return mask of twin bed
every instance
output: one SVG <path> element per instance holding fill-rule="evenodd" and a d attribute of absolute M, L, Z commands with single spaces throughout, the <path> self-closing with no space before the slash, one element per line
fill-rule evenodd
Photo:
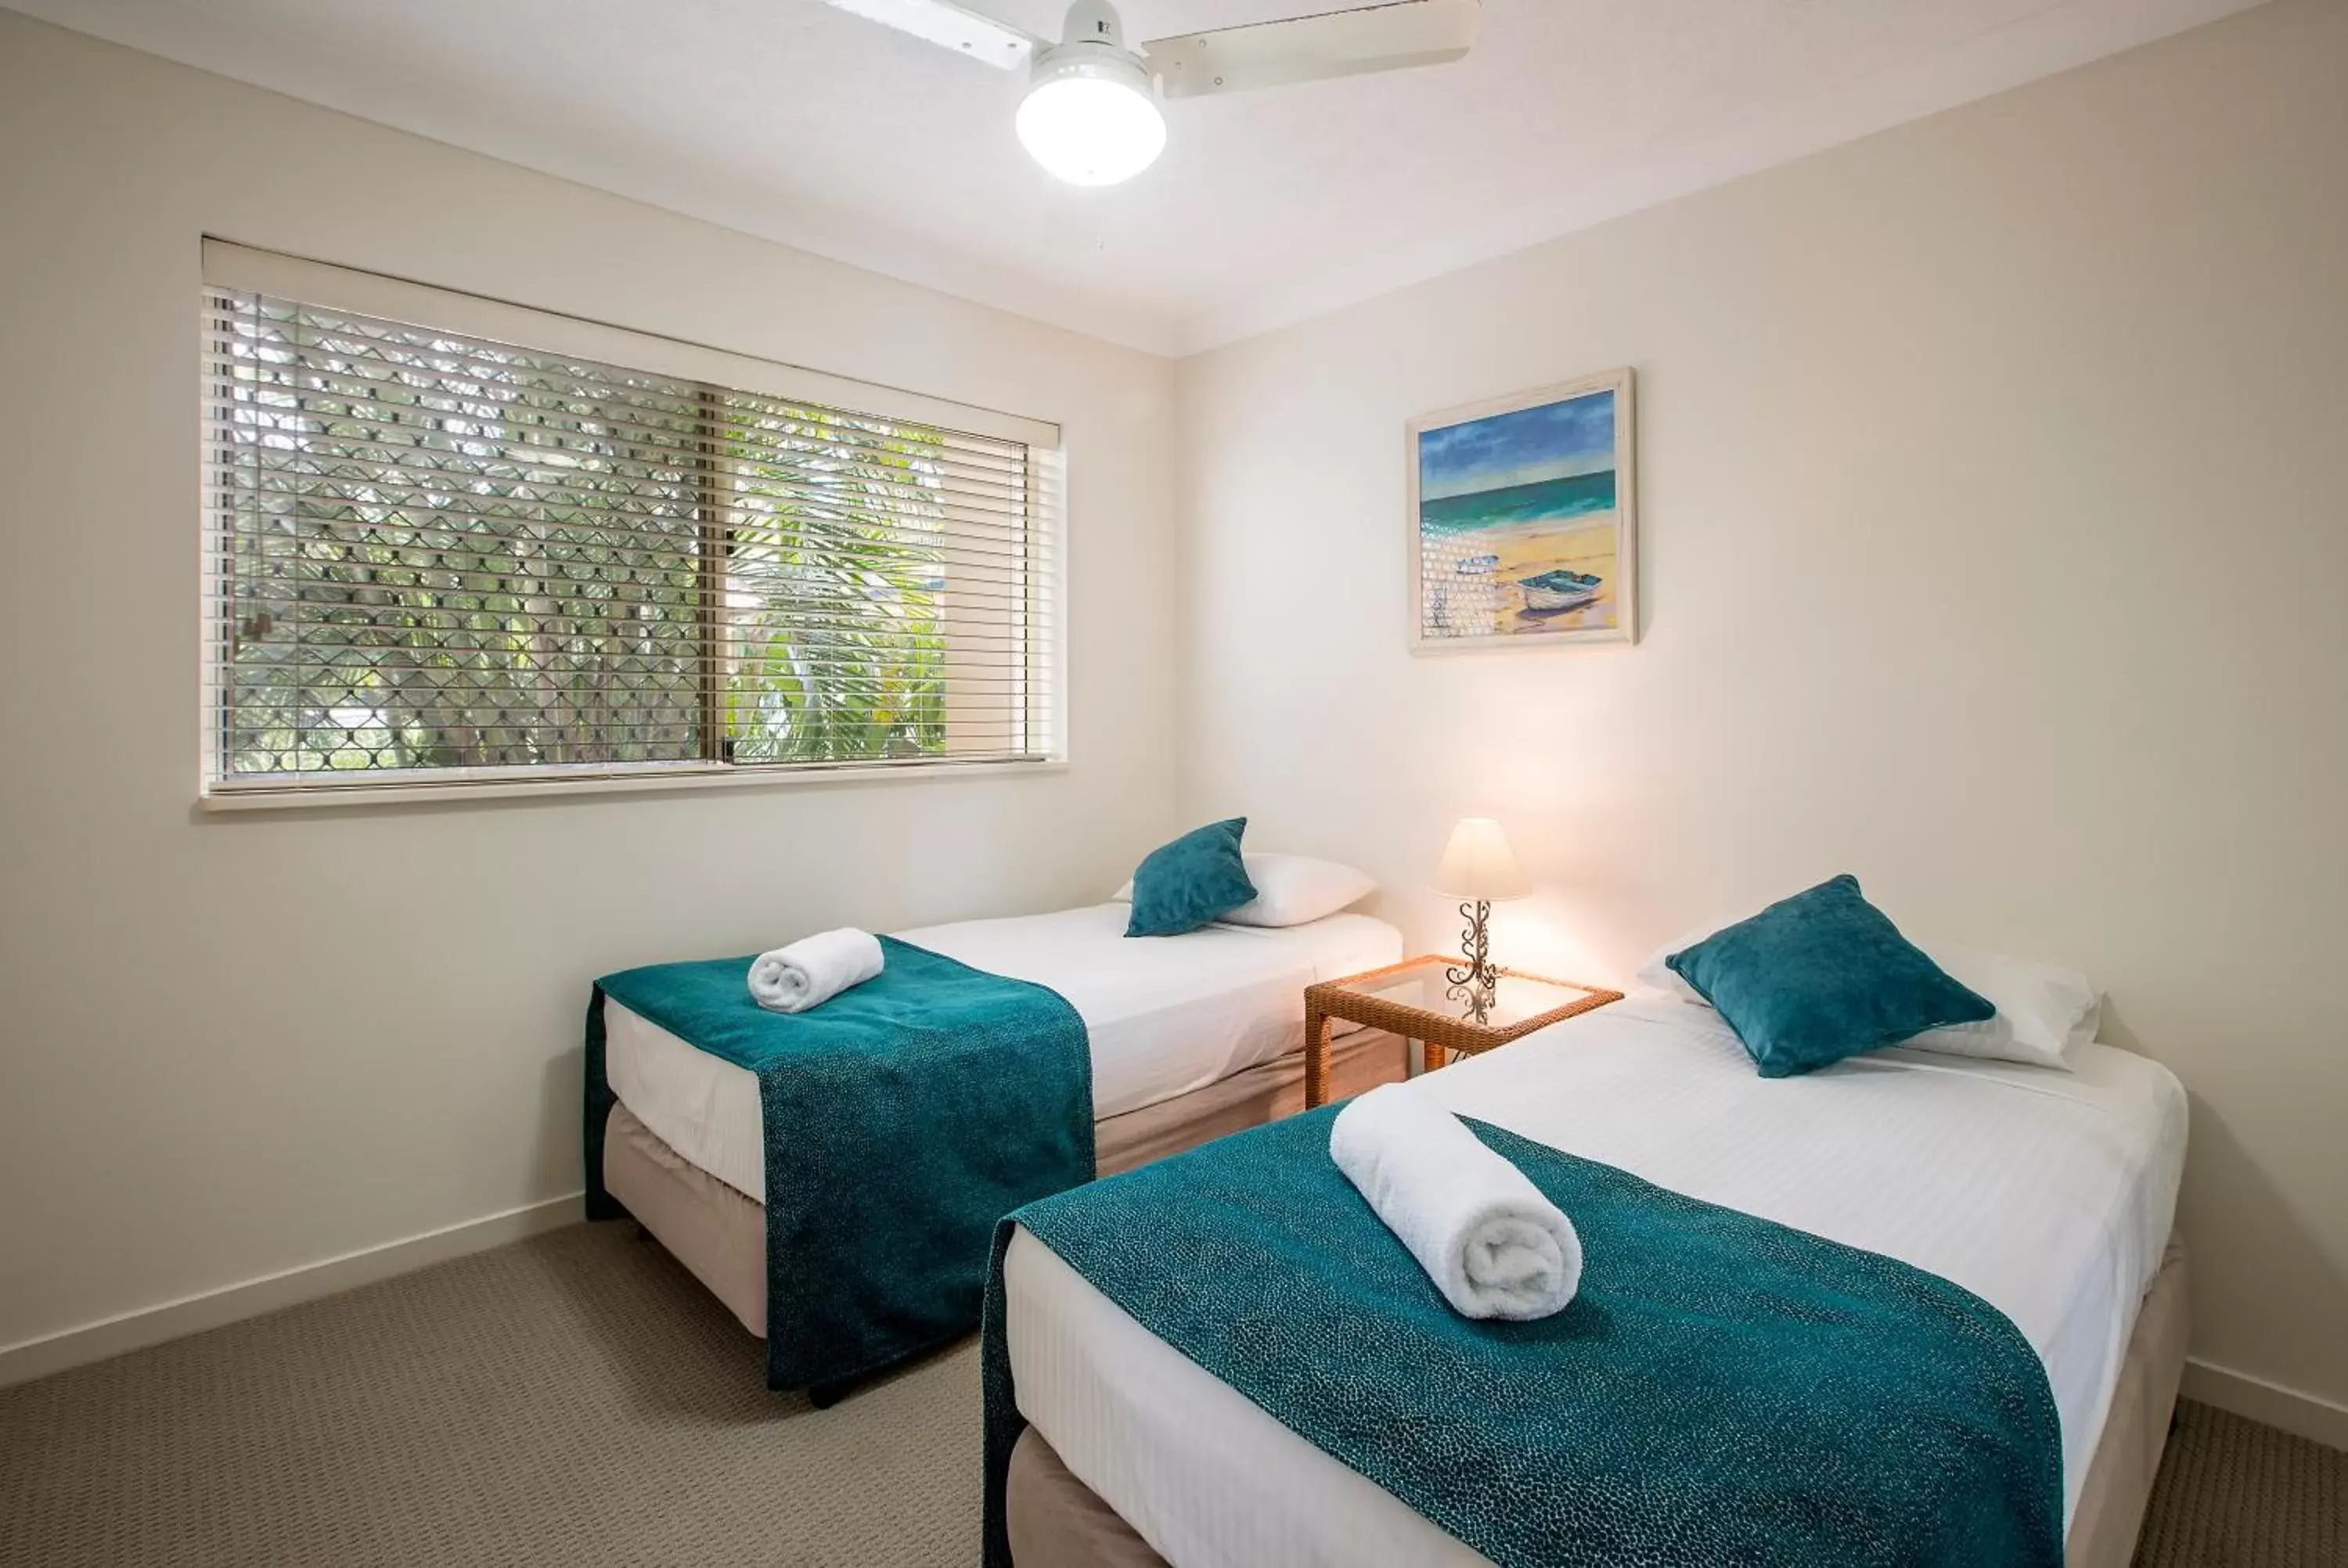
<path fill-rule="evenodd" d="M 989 973 L 1050 988 L 1083 1018 L 1091 1060 L 1097 1168 L 1107 1175 L 1271 1119 L 1301 1104 L 1303 987 L 1389 964 L 1403 956 L 1401 934 L 1381 919 L 1343 912 L 1284 928 L 1216 923 L 1176 938 L 1127 938 L 1128 905 L 1112 903 L 1040 915 L 956 923 L 900 932 L 899 939 Z M 608 999 L 600 1001 L 609 1105 L 590 1100 L 591 1147 L 601 1141 L 601 1180 L 607 1192 L 709 1288 L 754 1335 L 767 1334 L 769 1286 L 764 1135 L 758 1077 Z M 1399 1047 L 1380 1036 L 1340 1042 L 1334 1065 L 1340 1093 L 1400 1074 Z"/>
<path fill-rule="evenodd" d="M 1969 1290 L 2013 1321 L 2044 1365 L 2060 1422 L 2066 1561 L 2079 1568 L 2117 1568 L 2127 1562 L 2160 1453 L 2184 1353 L 2183 1265 L 2169 1241 L 2184 1146 L 2185 1097 L 2172 1075 L 2142 1057 L 2098 1044 L 2078 1050 L 2070 1073 L 1902 1050 L 1879 1050 L 1797 1080 L 1765 1081 L 1716 1013 L 1668 998 L 1641 996 L 1434 1074 L 1425 1086 L 1451 1111 L 1640 1176 L 1659 1186 L 1910 1265 Z M 1401 1565 L 1479 1563 L 1487 1559 L 1160 1339 L 1023 1228 L 1002 1254 L 1003 1334 L 1024 1432 L 1012 1454 L 1004 1513 L 1018 1568 L 1228 1564 Z"/>

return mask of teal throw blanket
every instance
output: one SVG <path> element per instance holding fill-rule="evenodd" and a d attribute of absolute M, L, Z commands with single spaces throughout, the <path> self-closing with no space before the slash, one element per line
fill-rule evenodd
<path fill-rule="evenodd" d="M 602 1187 L 602 1143 L 613 1096 L 605 1073 L 603 1001 L 608 997 L 686 1041 L 757 1074 L 764 1127 L 767 1271 L 767 1383 L 775 1389 L 811 1389 L 822 1403 L 878 1371 L 970 1332 L 978 1322 L 990 1240 L 998 1219 L 1022 1204 L 1091 1180 L 1095 1155 L 1088 1032 L 1076 1010 L 1050 989 L 987 973 L 885 936 L 883 974 L 798 1015 L 767 1013 L 747 993 L 749 957 L 648 967 L 605 977 L 597 983 L 586 1023 L 585 1173 L 591 1219 L 625 1213 Z"/>
<path fill-rule="evenodd" d="M 1533 1323 L 1476 1321 L 1458 1316 L 1327 1156 L 1331 1106 L 1030 1205 L 997 1228 L 983 1332 L 986 1563 L 1009 1568 L 1002 1497 L 1019 1418 L 1004 1335 L 1003 1259 L 1015 1225 L 1024 1226 L 1154 1334 L 1316 1446 L 1505 1568 L 1651 1564 L 1985 1565 L 2061 1568 L 2064 1493 L 2057 1416 L 2042 1363 L 2013 1323 L 1967 1291 L 1904 1264 L 1684 1196 L 1478 1122 L 1468 1124 L 1571 1216 L 1585 1246 L 1581 1292 L 1565 1312 Z"/>

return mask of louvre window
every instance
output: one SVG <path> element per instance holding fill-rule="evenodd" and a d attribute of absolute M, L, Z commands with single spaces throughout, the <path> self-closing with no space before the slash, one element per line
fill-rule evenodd
<path fill-rule="evenodd" d="M 1050 427 L 658 339 L 210 242 L 202 302 L 211 569 L 210 788 L 213 794 L 389 788 L 464 782 L 1041 760 L 1054 754 L 1057 708 L 1056 432 Z"/>

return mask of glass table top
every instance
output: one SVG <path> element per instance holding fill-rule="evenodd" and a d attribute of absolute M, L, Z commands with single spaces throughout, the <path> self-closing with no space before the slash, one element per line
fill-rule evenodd
<path fill-rule="evenodd" d="M 1375 976 L 1335 982 L 1340 989 L 1430 1011 L 1460 1023 L 1478 1023 L 1472 996 L 1455 993 L 1446 973 L 1447 967 L 1465 970 L 1465 961 L 1456 957 L 1416 959 Z M 1495 1030 L 1505 1030 L 1548 1013 L 1587 1000 L 1598 989 L 1503 971 L 1499 976 L 1481 1024 Z"/>

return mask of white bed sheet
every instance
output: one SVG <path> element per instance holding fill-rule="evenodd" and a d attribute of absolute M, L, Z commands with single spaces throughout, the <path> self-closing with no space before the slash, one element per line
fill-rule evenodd
<path fill-rule="evenodd" d="M 1763 1081 L 1716 1013 L 1673 1000 L 1632 999 L 1445 1070 L 1426 1083 L 1450 1108 L 1681 1192 L 1912 1263 L 1975 1292 L 2016 1322 L 2045 1363 L 2064 1429 L 2066 1524 L 2110 1404 L 2127 1339 L 2172 1225 L 2185 1144 L 2186 1096 L 2165 1067 L 2107 1045 L 2083 1048 L 2072 1073 L 1900 1050 L 1879 1051 L 1802 1078 Z M 1151 1334 L 1024 1230 L 1006 1256 L 1007 1337 L 1020 1408 L 1078 1477 L 1176 1566 L 1376 1568 L 1483 1562 L 1481 1556 L 1294 1433 Z"/>
<path fill-rule="evenodd" d="M 1403 957 L 1400 932 L 1371 916 L 1343 913 L 1294 927 L 1271 928 L 1218 925 L 1174 938 L 1126 938 L 1128 906 L 1109 904 L 1035 916 L 947 924 L 895 933 L 902 939 L 990 972 L 1045 985 L 1068 1000 L 1086 1024 L 1091 1048 L 1096 1118 L 1111 1116 L 1188 1092 L 1299 1048 L 1303 1038 L 1302 989 L 1307 984 L 1388 965 Z M 751 1071 L 697 1049 L 619 1004 L 606 1000 L 606 1073 L 618 1100 L 682 1157 L 756 1200 L 764 1202 L 765 1163 L 757 1080 Z"/>

